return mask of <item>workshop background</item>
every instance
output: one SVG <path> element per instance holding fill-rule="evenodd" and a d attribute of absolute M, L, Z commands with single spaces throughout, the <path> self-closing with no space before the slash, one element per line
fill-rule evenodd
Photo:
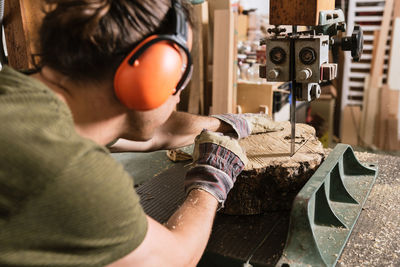
<path fill-rule="evenodd" d="M 355 205 L 359 209 L 355 217 L 357 221 L 349 239 L 345 238 L 343 254 L 334 252 L 333 257 L 338 266 L 399 266 L 400 243 L 400 198 L 399 157 L 386 154 L 400 155 L 399 129 L 400 51 L 400 0 L 336 0 L 336 7 L 344 11 L 347 28 L 346 36 L 351 36 L 354 24 L 360 24 L 364 31 L 364 52 L 359 62 L 354 62 L 348 52 L 332 51 L 330 62 L 337 62 L 339 67 L 337 79 L 322 84 L 322 96 L 313 102 L 297 102 L 296 120 L 314 126 L 318 136 L 325 147 L 325 154 L 339 157 L 332 159 L 327 158 L 323 163 L 336 164 L 334 168 L 321 165 L 320 171 L 326 175 L 325 180 L 343 178 L 333 172 L 328 174 L 327 170 L 349 173 L 349 177 L 377 179 L 369 183 L 361 181 L 349 191 L 364 194 L 359 206 L 351 202 L 343 204 L 341 212 L 348 213 Z M 182 100 L 176 109 L 196 114 L 206 115 L 230 112 L 234 113 L 261 112 L 268 114 L 277 121 L 288 121 L 290 116 L 288 84 L 268 82 L 259 78 L 259 66 L 266 63 L 266 47 L 260 46 L 260 40 L 268 35 L 269 21 L 269 0 L 208 0 L 192 0 L 195 19 L 193 56 L 194 62 L 193 78 L 187 89 L 183 91 Z M 276 251 L 283 248 L 289 222 L 289 210 L 245 217 L 217 214 L 212 235 L 201 266 L 222 266 L 208 264 L 207 260 L 224 260 L 229 262 L 225 266 L 246 266 L 251 260 L 261 262 L 276 262 Z M 146 213 L 162 222 L 169 218 L 184 199 L 183 178 L 189 166 L 188 161 L 172 162 L 164 150 L 147 153 L 112 153 L 112 157 L 119 161 L 135 180 L 135 186 Z M 0 67 L 6 63 L 19 70 L 34 69 L 39 52 L 37 30 L 43 15 L 41 0 L 0 0 L 0 41 Z M 358 177 L 354 156 L 349 157 L 351 150 L 346 148 L 346 157 L 332 149 L 339 142 L 351 145 L 356 151 L 356 158 L 367 165 L 370 171 L 368 176 L 362 173 Z M 321 242 L 329 246 L 342 240 L 335 235 L 330 235 Z M 323 188 L 346 188 L 343 184 L 325 183 Z M 307 242 L 302 234 L 299 238 L 301 247 L 308 251 Z M 322 198 L 315 207 L 328 203 L 327 193 Z M 314 0 L 289 0 L 302 4 L 318 2 Z M 182 154 L 186 157 L 192 150 L 186 146 Z M 322 246 L 321 253 L 332 252 L 326 245 Z M 240 265 L 232 265 L 232 259 L 240 258 Z M 338 231 L 329 223 L 331 231 Z M 315 238 L 325 237 L 316 234 Z M 295 9 L 287 11 L 297 13 Z"/>
<path fill-rule="evenodd" d="M 399 94 L 400 86 L 400 55 L 400 1 L 392 0 L 335 0 L 336 7 L 344 11 L 347 24 L 347 36 L 351 34 L 355 24 L 361 25 L 364 32 L 364 52 L 359 62 L 353 62 L 350 53 L 340 51 L 333 51 L 330 56 L 332 61 L 338 63 L 338 79 L 322 84 L 322 96 L 313 102 L 297 102 L 296 118 L 297 122 L 304 122 L 315 127 L 319 138 L 325 147 L 334 147 L 337 142 L 346 143 L 360 150 L 400 154 Z M 192 52 L 194 63 L 194 72 L 192 81 L 182 96 L 182 100 L 176 109 L 204 115 L 223 113 L 267 113 L 277 121 L 289 120 L 289 94 L 285 83 L 269 82 L 259 77 L 259 66 L 266 63 L 265 46 L 260 46 L 260 40 L 268 35 L 269 19 L 269 0 L 224 0 L 202 1 L 196 0 L 192 10 L 195 18 L 194 45 Z M 7 63 L 17 69 L 24 70 L 33 68 L 39 52 L 37 45 L 37 29 L 43 14 L 40 0 L 0 0 L 0 22 L 3 26 L 0 59 L 2 65 Z"/>

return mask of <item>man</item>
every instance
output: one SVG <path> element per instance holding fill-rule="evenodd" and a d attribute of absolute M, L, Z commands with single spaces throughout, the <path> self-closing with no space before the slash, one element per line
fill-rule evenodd
<path fill-rule="evenodd" d="M 212 117 L 201 117 L 173 111 L 186 82 L 190 79 L 190 29 L 186 20 L 188 11 L 180 1 L 160 0 L 45 0 L 47 13 L 40 31 L 41 66 L 37 73 L 28 77 L 6 66 L 0 73 L 0 119 L 2 123 L 0 134 L 1 161 L 0 166 L 0 266 L 195 266 L 206 247 L 216 209 L 222 205 L 237 176 L 243 168 L 247 159 L 236 140 L 214 132 L 232 132 L 239 138 L 268 129 L 266 118 L 238 116 L 229 114 Z M 145 151 L 178 147 L 192 143 L 195 135 L 195 166 L 187 173 L 185 181 L 186 200 L 164 226 L 145 214 L 134 191 L 131 178 L 111 156 L 105 146 L 120 138 L 113 148 Z"/>

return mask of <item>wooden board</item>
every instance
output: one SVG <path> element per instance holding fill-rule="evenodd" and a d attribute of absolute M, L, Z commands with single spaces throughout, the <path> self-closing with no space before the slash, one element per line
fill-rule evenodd
<path fill-rule="evenodd" d="M 8 54 L 9 65 L 20 70 L 33 68 L 32 56 L 38 53 L 40 49 L 38 39 L 39 41 L 38 31 L 44 14 L 42 11 L 41 2 L 36 0 L 13 0 L 11 1 L 5 1 L 4 27 Z"/>
<path fill-rule="evenodd" d="M 249 162 L 246 166 L 244 171 L 238 177 L 234 187 L 229 194 L 222 212 L 228 214 L 259 214 L 267 211 L 280 210 L 285 210 L 290 207 L 295 195 L 312 175 L 320 164 L 324 156 L 323 147 L 316 137 L 314 128 L 305 124 L 296 124 L 296 152 L 293 157 L 290 157 L 290 122 L 283 122 L 282 125 L 285 128 L 281 131 L 249 136 L 240 140 L 240 144 L 246 151 Z"/>
<path fill-rule="evenodd" d="M 270 115 L 272 114 L 273 106 L 273 91 L 278 88 L 279 83 L 265 83 L 261 84 L 253 83 L 244 83 L 242 82 L 237 84 L 237 104 L 241 107 L 242 113 L 259 113 L 259 106 L 267 106 Z"/>
<path fill-rule="evenodd" d="M 203 5 L 207 5 L 204 2 L 202 5 L 193 5 L 193 12 L 195 19 L 195 24 L 193 28 L 193 44 L 191 52 L 192 57 L 193 61 L 193 71 L 192 78 L 190 83 L 189 90 L 188 112 L 194 114 L 205 114 L 203 109 L 204 105 L 204 61 L 203 38 Z"/>
<path fill-rule="evenodd" d="M 300 25 L 309 26 L 318 25 L 319 17 L 319 12 L 323 10 L 335 10 L 335 0 L 270 0 L 270 22 L 268 22 L 272 25 Z"/>
<path fill-rule="evenodd" d="M 400 67 L 399 61 L 400 55 L 400 1 L 395 1 L 393 8 L 391 43 L 390 54 L 388 66 L 388 84 L 383 86 L 380 91 L 379 112 L 377 116 L 375 143 L 380 149 L 389 150 L 393 150 L 397 149 L 398 137 L 397 135 L 398 115 L 400 91 L 400 79 L 398 74 Z M 398 79 L 398 85 L 396 84 Z"/>
<path fill-rule="evenodd" d="M 231 4 L 230 0 L 214 0 L 210 1 L 207 1 L 208 13 L 208 21 L 209 29 L 208 27 L 209 37 L 209 46 L 211 47 L 213 43 L 214 31 L 214 21 L 215 11 L 218 10 L 228 10 L 231 8 Z M 206 61 L 210 64 L 212 64 L 213 60 L 213 49 L 209 49 L 208 54 L 208 61 Z"/>
<path fill-rule="evenodd" d="M 380 101 L 379 109 L 379 113 L 377 119 L 377 134 L 375 143 L 379 148 L 383 149 L 387 146 L 388 142 L 395 142 L 393 140 L 389 140 L 388 131 L 388 124 L 389 118 L 396 119 L 398 115 L 397 116 L 399 104 L 399 96 L 398 91 L 391 90 L 388 85 L 384 85 L 380 91 L 379 103 Z M 397 143 L 397 137 L 396 135 L 395 140 Z"/>
<path fill-rule="evenodd" d="M 393 8 L 393 0 L 387 0 L 385 3 L 384 13 L 378 39 L 374 41 L 374 55 L 373 60 L 371 64 L 371 68 L 370 83 L 367 89 L 366 93 L 368 94 L 367 99 L 367 103 L 363 107 L 363 122 L 362 137 L 364 141 L 367 145 L 372 145 L 374 141 L 374 137 L 376 129 L 376 120 L 378 112 L 378 108 L 377 101 L 379 97 L 379 90 L 382 84 L 383 70 L 385 50 L 391 19 Z"/>
<path fill-rule="evenodd" d="M 346 106 L 343 111 L 343 117 L 341 131 L 341 142 L 347 144 L 354 146 L 356 146 L 361 145 L 359 141 L 358 135 L 359 131 L 361 115 L 361 110 L 360 106 Z"/>
<path fill-rule="evenodd" d="M 248 15 L 245 15 L 241 14 L 239 15 L 238 16 L 238 21 L 237 25 L 238 39 L 240 41 L 246 41 L 247 39 L 248 21 Z"/>
<path fill-rule="evenodd" d="M 333 139 L 334 113 L 334 109 L 336 101 L 334 97 L 330 94 L 326 94 L 322 93 L 320 97 L 314 101 L 310 102 L 311 113 L 311 117 L 316 118 L 321 117 L 322 121 L 318 128 L 318 136 L 320 136 L 320 140 L 325 148 L 329 148 L 332 143 Z"/>
<path fill-rule="evenodd" d="M 396 18 L 393 22 L 392 32 L 391 45 L 389 61 L 388 72 L 388 84 L 391 90 L 400 90 L 400 74 L 399 76 L 400 70 L 400 18 Z"/>
<path fill-rule="evenodd" d="M 391 116 L 386 120 L 387 124 L 387 141 L 386 145 L 388 145 L 383 148 L 386 150 L 392 151 L 399 150 L 400 150 L 400 141 L 398 138 L 398 118 L 394 117 L 395 116 Z"/>
<path fill-rule="evenodd" d="M 215 10 L 214 21 L 213 64 L 212 109 L 212 114 L 230 113 L 234 113 L 233 105 L 234 97 L 234 74 L 233 72 L 235 47 L 234 42 L 234 16 L 232 10 L 228 9 Z"/>

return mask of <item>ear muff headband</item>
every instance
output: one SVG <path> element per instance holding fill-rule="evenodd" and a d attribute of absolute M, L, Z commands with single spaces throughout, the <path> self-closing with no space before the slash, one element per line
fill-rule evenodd
<path fill-rule="evenodd" d="M 114 89 L 119 100 L 130 109 L 141 110 L 150 110 L 158 107 L 164 103 L 174 92 L 182 77 L 182 67 L 184 64 L 180 50 L 180 47 L 167 37 L 151 36 L 144 41 L 129 54 L 118 68 L 114 78 Z"/>
<path fill-rule="evenodd" d="M 118 68 L 114 78 L 114 88 L 117 96 L 120 101 L 129 108 L 137 110 L 150 110 L 158 107 L 164 103 L 171 95 L 176 93 L 184 88 L 190 80 L 193 68 L 190 53 L 186 45 L 188 34 L 188 28 L 185 16 L 178 1 L 173 1 L 172 6 L 176 17 L 175 34 L 154 35 L 147 38 L 134 48 L 132 52 L 125 58 Z M 186 58 L 186 63 L 182 58 L 182 53 Z"/>
<path fill-rule="evenodd" d="M 133 52 L 131 56 L 128 56 L 129 60 L 128 59 L 128 64 L 133 65 L 135 61 L 139 58 L 142 53 L 152 45 L 158 42 L 163 41 L 169 41 L 174 44 L 178 46 L 185 54 L 187 59 L 185 71 L 183 73 L 181 78 L 177 84 L 174 88 L 176 89 L 176 93 L 184 88 L 190 80 L 193 70 L 192 58 L 191 57 L 190 52 L 184 43 L 175 35 L 160 35 L 156 36 L 152 36 L 147 39 L 139 46 L 138 49 Z"/>

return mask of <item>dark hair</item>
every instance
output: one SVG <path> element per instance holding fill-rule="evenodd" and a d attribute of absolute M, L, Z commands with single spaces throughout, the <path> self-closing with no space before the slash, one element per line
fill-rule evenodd
<path fill-rule="evenodd" d="M 173 22 L 168 14 L 171 6 L 171 0 L 45 0 L 47 11 L 40 30 L 40 43 L 41 51 L 39 66 L 48 66 L 78 81 L 102 81 L 112 78 L 118 66 L 133 47 L 145 38 L 153 34 L 170 33 Z M 190 18 L 188 4 L 182 3 L 189 22 Z"/>

